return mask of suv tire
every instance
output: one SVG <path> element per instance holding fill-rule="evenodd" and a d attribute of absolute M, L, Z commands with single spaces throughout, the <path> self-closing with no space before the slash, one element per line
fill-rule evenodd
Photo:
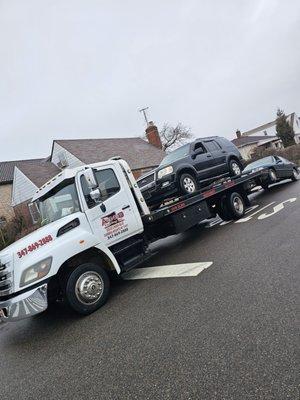
<path fill-rule="evenodd" d="M 190 194 L 195 193 L 198 189 L 198 185 L 196 180 L 192 175 L 187 173 L 183 173 L 180 177 L 179 179 L 179 183 L 181 191 L 184 194 Z"/>
<path fill-rule="evenodd" d="M 234 159 L 231 159 L 229 162 L 229 168 L 230 176 L 237 176 L 242 174 L 242 167 L 240 163 Z"/>

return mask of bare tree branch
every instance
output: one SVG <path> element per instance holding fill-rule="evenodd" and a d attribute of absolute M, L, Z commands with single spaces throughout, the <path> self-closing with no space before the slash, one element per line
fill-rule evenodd
<path fill-rule="evenodd" d="M 174 127 L 173 127 L 166 123 L 161 130 L 160 133 L 163 149 L 163 150 L 167 151 L 171 151 L 183 144 L 187 143 L 189 139 L 193 138 L 193 134 L 191 133 L 190 128 L 187 127 L 180 123 L 179 123 Z"/>

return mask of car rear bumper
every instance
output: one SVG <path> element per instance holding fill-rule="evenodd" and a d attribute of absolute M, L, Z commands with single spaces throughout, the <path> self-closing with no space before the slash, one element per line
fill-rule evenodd
<path fill-rule="evenodd" d="M 5 322 L 10 322 L 20 320 L 40 313 L 46 310 L 48 306 L 47 293 L 47 283 L 19 295 L 8 300 L 0 301 L 0 321 Z"/>

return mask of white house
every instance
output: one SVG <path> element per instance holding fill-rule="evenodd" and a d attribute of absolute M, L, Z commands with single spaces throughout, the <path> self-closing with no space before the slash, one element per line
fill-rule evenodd
<path fill-rule="evenodd" d="M 239 149 L 244 159 L 249 160 L 253 151 L 258 147 L 271 148 L 275 149 L 279 149 L 283 147 L 282 142 L 276 135 L 276 120 L 267 123 L 262 125 L 258 127 L 242 133 L 239 131 L 237 131 L 237 138 L 233 139 L 232 141 Z M 295 112 L 287 115 L 287 120 L 294 130 L 295 134 L 295 140 L 296 144 L 300 144 L 300 121 Z"/>

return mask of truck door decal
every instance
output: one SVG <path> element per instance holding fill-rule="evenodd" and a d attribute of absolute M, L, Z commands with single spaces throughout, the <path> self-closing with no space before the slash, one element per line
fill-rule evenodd
<path fill-rule="evenodd" d="M 125 219 L 125 215 L 123 211 L 119 211 L 121 212 L 114 212 L 105 216 L 101 218 L 101 225 L 104 229 L 106 231 L 104 235 L 104 237 L 108 240 L 109 240 L 118 236 L 128 231 L 128 224 L 127 224 Z"/>

